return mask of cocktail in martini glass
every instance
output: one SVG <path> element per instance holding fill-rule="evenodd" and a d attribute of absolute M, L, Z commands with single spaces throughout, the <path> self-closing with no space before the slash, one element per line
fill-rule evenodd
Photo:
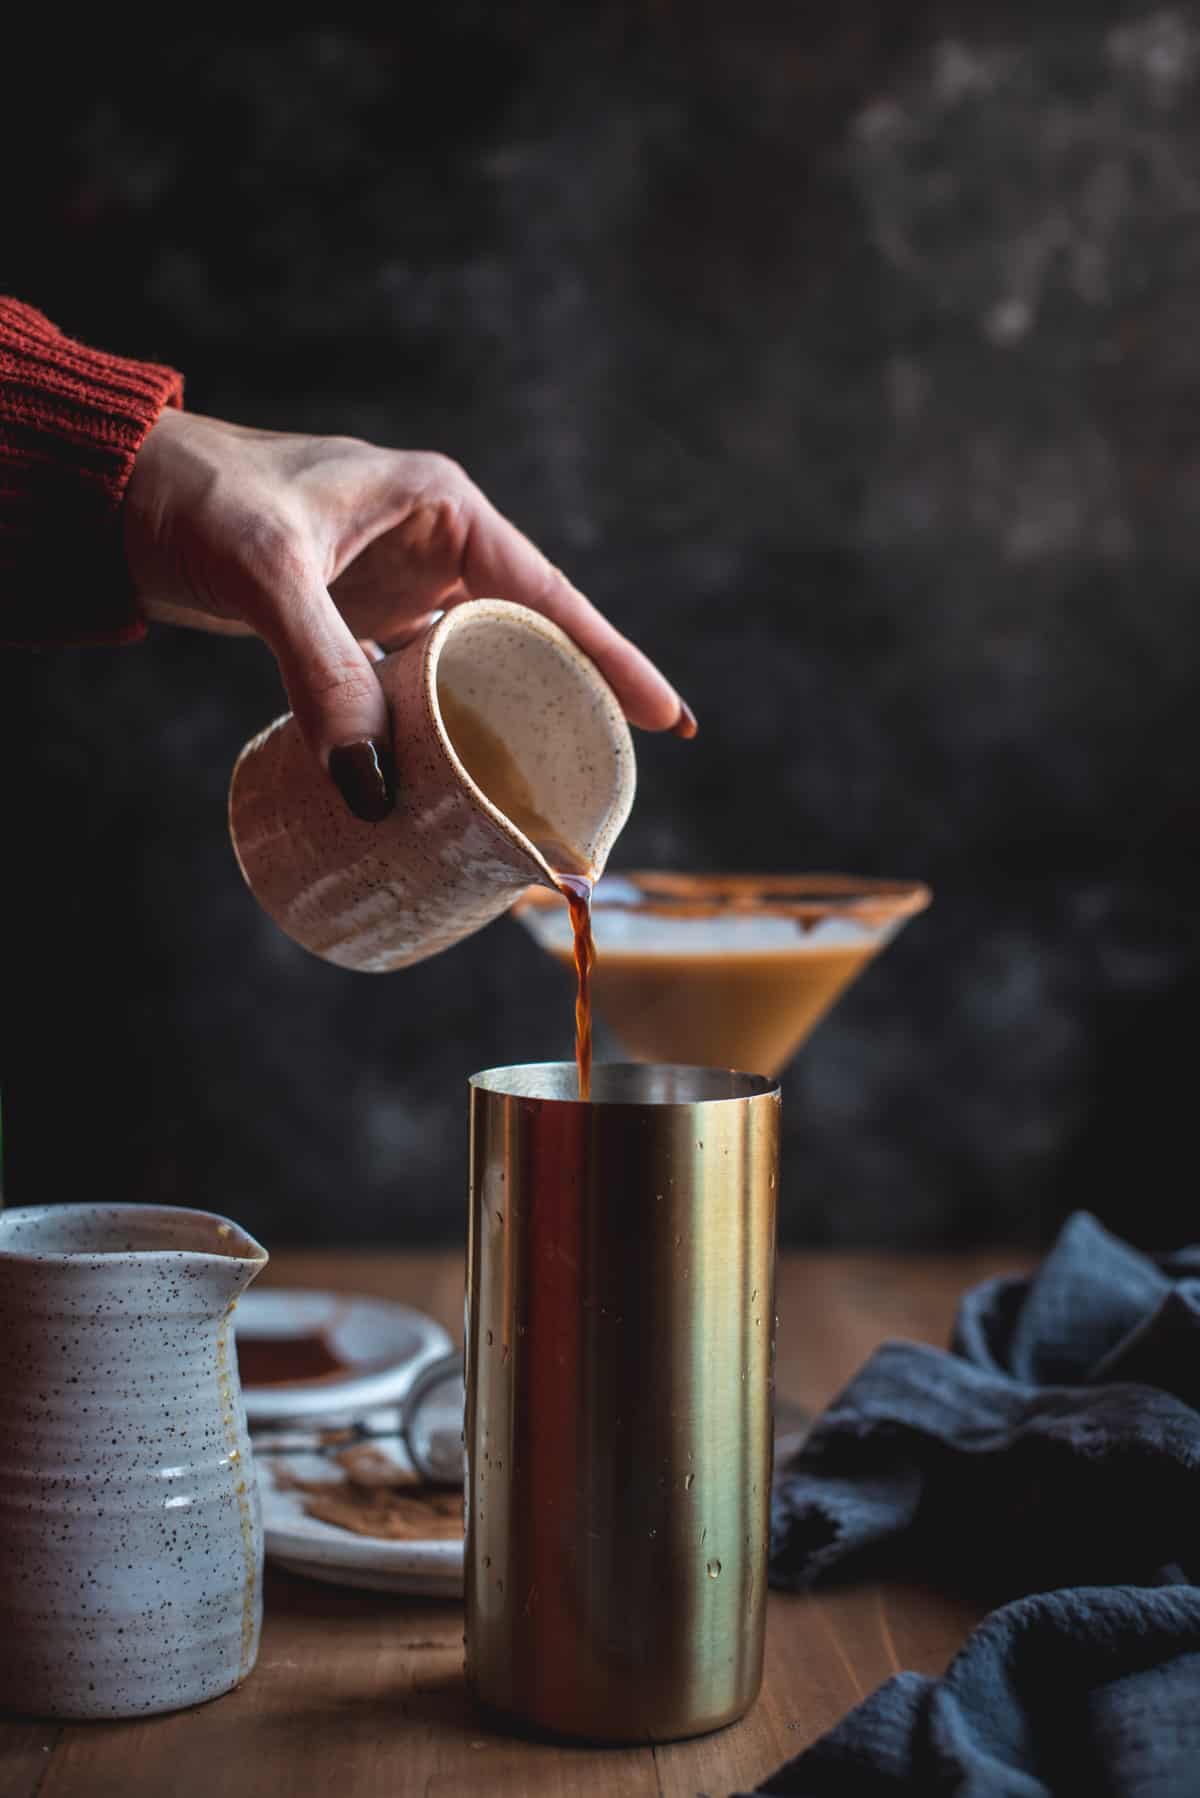
<path fill-rule="evenodd" d="M 597 955 L 593 978 L 594 1005 L 630 1056 L 641 1061 L 729 1067 L 774 1077 L 783 1070 L 833 1004 L 908 921 L 930 903 L 930 893 L 922 883 L 843 876 L 737 876 L 637 873 L 603 876 L 593 896 L 592 925 Z M 532 888 L 513 912 L 546 951 L 568 969 L 573 968 L 573 941 L 566 906 L 547 889 Z"/>

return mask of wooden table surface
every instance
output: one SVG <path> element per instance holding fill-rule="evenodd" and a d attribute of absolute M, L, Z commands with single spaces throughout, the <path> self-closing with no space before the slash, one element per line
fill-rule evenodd
<path fill-rule="evenodd" d="M 473 1714 L 462 1681 L 462 1605 L 335 1589 L 268 1568 L 265 1619 L 258 1668 L 240 1689 L 203 1707 L 141 1722 L 66 1726 L 0 1717 L 0 1798 L 242 1798 L 263 1793 L 275 1798 L 393 1798 L 399 1794 L 590 1795 L 714 1797 L 750 1787 L 830 1727 L 861 1698 L 901 1667 L 937 1674 L 957 1650 L 979 1613 L 965 1600 L 896 1583 L 769 1599 L 766 1680 L 757 1704 L 742 1722 L 705 1738 L 651 1749 L 599 1750 L 520 1740 L 493 1732 Z M 938 1258 L 829 1253 L 783 1256 L 779 1280 L 778 1391 L 814 1409 L 828 1401 L 883 1338 L 898 1335 L 944 1343 L 960 1291 L 980 1278 L 1021 1265 L 1018 1257 L 984 1253 Z M 381 1294 L 419 1305 L 461 1337 L 463 1266 L 461 1254 L 401 1254 L 383 1249 L 376 1253 L 278 1253 L 263 1281 Z"/>

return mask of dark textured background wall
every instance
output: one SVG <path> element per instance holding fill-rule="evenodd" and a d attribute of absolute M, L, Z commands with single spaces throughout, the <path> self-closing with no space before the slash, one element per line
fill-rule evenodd
<path fill-rule="evenodd" d="M 938 899 L 826 1023 L 786 1078 L 785 1230 L 795 1239 L 930 1241 L 1038 1234 L 1079 1203 L 1150 1242 L 1191 1236 L 1200 800 L 1200 21 L 1179 5 L 850 4 L 833 7 L 438 7 L 385 34 L 331 28 L 233 40 L 187 31 L 139 52 L 96 24 L 44 81 L 6 83 L 0 283 L 92 342 L 182 366 L 193 408 L 261 426 L 346 432 L 448 452 L 677 678 L 703 720 L 696 744 L 640 740 L 640 801 L 615 859 L 627 865 L 848 870 L 927 876 Z M 227 1210 L 271 1240 L 459 1236 L 463 1220 L 465 1075 L 477 1066 L 562 1053 L 569 1045 L 568 989 L 509 922 L 423 967 L 376 981 L 318 965 L 275 933 L 244 893 L 225 835 L 225 783 L 240 743 L 281 708 L 275 669 L 261 647 L 157 630 L 145 646 L 2 658 L 10 804 L 5 846 L 4 1099 L 9 1201 L 107 1190 Z"/>

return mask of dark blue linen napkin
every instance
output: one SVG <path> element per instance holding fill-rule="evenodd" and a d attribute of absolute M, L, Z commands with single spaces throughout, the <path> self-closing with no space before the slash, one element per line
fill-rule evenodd
<path fill-rule="evenodd" d="M 777 1471 L 773 1495 L 771 1583 L 786 1589 L 888 1569 L 933 1578 L 997 1604 L 940 1681 L 902 1673 L 760 1789 L 797 1796 L 960 1793 L 965 1798 L 1071 1798 L 1090 1793 L 1155 1798 L 1200 1798 L 1200 1278 L 1200 1247 L 1156 1258 L 1140 1254 L 1082 1212 L 1071 1219 L 1034 1277 L 987 1281 L 963 1299 L 949 1353 L 913 1343 L 886 1343 L 821 1417 L 801 1450 Z"/>

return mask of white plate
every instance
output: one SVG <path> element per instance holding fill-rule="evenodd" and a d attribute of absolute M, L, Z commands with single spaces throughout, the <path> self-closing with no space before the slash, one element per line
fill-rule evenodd
<path fill-rule="evenodd" d="M 416 1309 L 386 1300 L 331 1292 L 269 1288 L 245 1293 L 234 1312 L 235 1338 L 278 1341 L 316 1337 L 342 1367 L 338 1372 L 289 1382 L 243 1386 L 247 1419 L 252 1426 L 268 1421 L 342 1413 L 359 1415 L 377 1406 L 397 1403 L 406 1394 L 418 1372 L 451 1349 L 451 1339 L 441 1325 Z"/>
<path fill-rule="evenodd" d="M 276 1554 L 272 1556 L 273 1563 L 293 1573 L 325 1583 L 399 1595 L 437 1599 L 460 1599 L 464 1590 L 460 1551 L 458 1567 L 448 1574 L 432 1574 L 427 1577 L 418 1570 L 379 1570 L 369 1567 L 357 1568 L 351 1573 L 341 1568 Z"/>
<path fill-rule="evenodd" d="M 341 1471 L 330 1458 L 299 1450 L 270 1454 L 264 1452 L 275 1438 L 286 1440 L 290 1432 L 262 1430 L 255 1433 L 256 1459 L 261 1494 L 266 1552 L 272 1560 L 290 1570 L 325 1582 L 418 1596 L 459 1597 L 463 1588 L 463 1545 L 461 1541 L 427 1540 L 394 1541 L 356 1534 L 309 1515 L 304 1509 L 304 1494 L 275 1484 L 273 1469 L 280 1467 L 305 1480 L 341 1481 Z M 385 1409 L 370 1416 L 372 1433 L 399 1429 L 399 1411 Z M 387 1437 L 373 1444 L 404 1468 L 411 1466 L 398 1439 Z"/>

